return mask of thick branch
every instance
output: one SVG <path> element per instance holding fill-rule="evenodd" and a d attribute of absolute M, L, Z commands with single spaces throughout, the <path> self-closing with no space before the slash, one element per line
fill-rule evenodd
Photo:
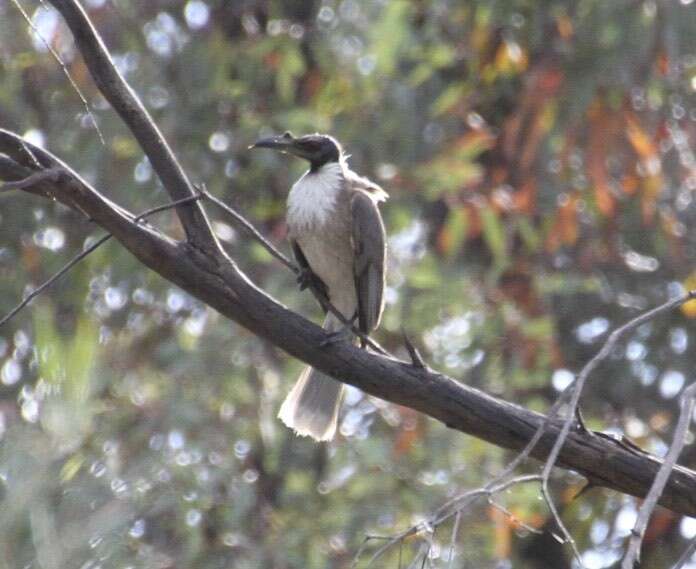
<path fill-rule="evenodd" d="M 258 288 L 225 257 L 207 254 L 196 247 L 173 242 L 152 228 L 134 223 L 132 215 L 112 204 L 81 179 L 41 184 L 41 194 L 51 196 L 87 214 L 108 231 L 144 264 L 181 288 L 260 337 L 316 368 L 379 398 L 415 409 L 453 428 L 509 449 L 520 450 L 528 443 L 544 420 L 543 415 L 493 397 L 433 371 L 362 350 L 345 341 L 321 347 L 328 334 L 321 328 L 283 306 Z M 661 463 L 658 459 L 619 442 L 575 428 L 570 432 L 558 458 L 558 466 L 574 470 L 587 477 L 591 483 L 641 497 L 646 495 Z M 660 499 L 661 504 L 679 513 L 696 517 L 696 472 L 677 466 L 673 471 Z M 563 425 L 562 419 L 551 420 L 531 455 L 542 460 L 547 457 Z M 0 130 L 0 151 L 7 153 L 6 148 L 14 149 L 18 161 L 23 155 L 15 135 Z M 45 151 L 26 144 L 41 163 L 49 167 L 62 163 Z M 6 167 L 6 161 L 0 161 L 0 179 L 15 180 L 26 175 Z"/>
<path fill-rule="evenodd" d="M 158 128 L 136 94 L 125 81 L 116 68 L 106 48 L 80 4 L 74 0 L 50 0 L 52 5 L 59 11 L 72 31 L 77 46 L 99 90 L 111 104 L 138 141 L 172 200 L 176 201 L 195 196 L 196 192 Z M 213 233 L 201 204 L 196 203 L 176 209 L 190 242 L 202 248 L 220 251 L 219 245 Z"/>

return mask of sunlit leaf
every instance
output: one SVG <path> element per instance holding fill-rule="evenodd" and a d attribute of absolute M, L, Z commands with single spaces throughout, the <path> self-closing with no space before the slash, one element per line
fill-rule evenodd
<path fill-rule="evenodd" d="M 644 160 L 648 160 L 656 156 L 657 149 L 650 135 L 644 130 L 636 116 L 631 113 L 625 113 L 626 129 L 626 135 L 633 148 L 640 158 Z"/>
<path fill-rule="evenodd" d="M 688 301 L 681 306 L 681 312 L 689 318 L 696 318 L 696 299 Z M 683 285 L 686 290 L 696 290 L 696 271 L 694 271 L 684 280 Z"/>

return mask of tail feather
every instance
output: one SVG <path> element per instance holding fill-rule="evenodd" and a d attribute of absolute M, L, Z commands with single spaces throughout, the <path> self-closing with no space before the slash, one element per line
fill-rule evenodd
<path fill-rule="evenodd" d="M 298 435 L 309 436 L 318 441 L 324 441 L 332 439 L 336 431 L 340 406 L 344 389 L 343 384 L 308 366 L 302 373 L 281 406 L 278 416 L 287 426 L 295 430 Z"/>

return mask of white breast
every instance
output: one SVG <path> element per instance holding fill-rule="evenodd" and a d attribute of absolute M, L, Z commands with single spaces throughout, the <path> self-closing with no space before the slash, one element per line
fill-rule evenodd
<path fill-rule="evenodd" d="M 298 228 L 323 225 L 327 220 L 335 207 L 337 196 L 341 189 L 344 182 L 343 166 L 336 162 L 332 162 L 324 165 L 315 172 L 310 171 L 304 174 L 292 187 L 288 197 L 287 221 L 290 226 Z"/>

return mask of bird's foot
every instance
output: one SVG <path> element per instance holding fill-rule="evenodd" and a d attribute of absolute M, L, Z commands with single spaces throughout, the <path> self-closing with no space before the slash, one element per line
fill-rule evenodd
<path fill-rule="evenodd" d="M 343 341 L 350 340 L 352 337 L 353 333 L 350 325 L 346 325 L 336 331 L 330 332 L 325 339 L 320 342 L 320 347 L 326 347 Z"/>
<path fill-rule="evenodd" d="M 309 288 L 322 297 L 328 299 L 328 292 L 325 284 L 310 268 L 300 268 L 297 276 L 297 280 L 300 290 L 304 290 Z"/>

